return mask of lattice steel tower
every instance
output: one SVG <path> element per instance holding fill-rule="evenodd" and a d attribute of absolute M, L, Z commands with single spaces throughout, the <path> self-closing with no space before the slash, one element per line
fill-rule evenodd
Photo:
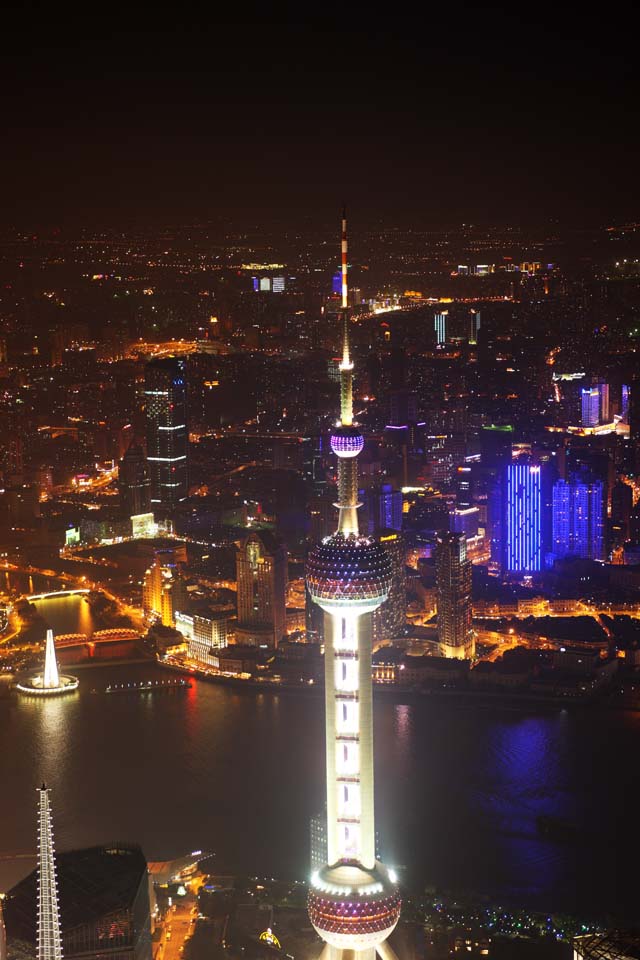
<path fill-rule="evenodd" d="M 62 944 L 56 875 L 52 821 L 48 788 L 44 784 L 39 788 L 38 823 L 38 919 L 37 932 L 38 936 L 37 953 L 37 960 L 62 960 Z"/>
<path fill-rule="evenodd" d="M 342 298 L 343 352 L 341 366 L 341 419 L 331 438 L 331 448 L 338 458 L 338 530 L 309 553 L 306 576 L 309 594 L 325 613 L 325 681 L 328 862 L 311 877 L 308 906 L 311 922 L 326 944 L 322 957 L 338 960 L 345 951 L 356 951 L 363 960 L 373 960 L 376 950 L 384 959 L 395 956 L 386 941 L 400 917 L 400 900 L 393 873 L 375 859 L 375 846 L 371 648 L 372 612 L 386 600 L 392 573 L 388 554 L 375 540 L 358 534 L 357 460 L 365 441 L 353 418 L 353 364 L 350 357 L 347 273 L 347 247 L 346 216 L 342 215 Z"/>

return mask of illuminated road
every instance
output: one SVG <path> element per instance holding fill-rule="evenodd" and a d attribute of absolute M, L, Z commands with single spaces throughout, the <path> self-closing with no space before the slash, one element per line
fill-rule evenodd
<path fill-rule="evenodd" d="M 177 898 L 168 912 L 163 927 L 161 944 L 155 956 L 160 960 L 181 960 L 185 942 L 193 932 L 194 925 L 197 914 L 197 897 L 188 888 L 186 896 Z"/>

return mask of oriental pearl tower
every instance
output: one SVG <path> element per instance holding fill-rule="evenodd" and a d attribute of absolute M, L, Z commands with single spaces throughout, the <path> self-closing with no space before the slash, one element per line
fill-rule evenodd
<path fill-rule="evenodd" d="M 312 924 L 325 943 L 321 960 L 344 960 L 347 951 L 356 951 L 360 960 L 374 960 L 376 951 L 383 960 L 396 958 L 387 941 L 400 916 L 400 900 L 394 874 L 375 858 L 375 847 L 371 649 L 372 612 L 386 600 L 391 580 L 391 565 L 387 554 L 377 542 L 358 533 L 357 458 L 364 446 L 363 434 L 354 422 L 352 389 L 353 365 L 350 356 L 347 287 L 347 245 L 346 214 L 342 216 L 342 302 L 343 348 L 341 367 L 341 418 L 331 437 L 331 448 L 338 458 L 338 531 L 312 550 L 307 561 L 306 580 L 311 598 L 325 613 L 325 682 L 328 863 L 312 875 L 307 906 Z"/>

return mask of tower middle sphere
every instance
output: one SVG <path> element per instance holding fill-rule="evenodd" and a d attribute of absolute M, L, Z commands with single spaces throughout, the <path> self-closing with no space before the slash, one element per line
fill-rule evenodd
<path fill-rule="evenodd" d="M 354 426 L 340 426 L 333 431 L 330 440 L 331 448 L 334 454 L 340 458 L 349 458 L 356 457 L 362 450 L 364 446 L 364 438 L 359 428 Z"/>

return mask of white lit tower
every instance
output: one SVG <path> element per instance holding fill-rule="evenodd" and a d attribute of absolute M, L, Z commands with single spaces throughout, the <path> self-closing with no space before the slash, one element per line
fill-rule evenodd
<path fill-rule="evenodd" d="M 394 874 L 375 859 L 372 688 L 371 673 L 372 612 L 386 600 L 391 580 L 391 564 L 387 553 L 375 540 L 358 534 L 357 460 L 365 441 L 353 418 L 352 382 L 353 370 L 349 349 L 347 301 L 347 249 L 346 216 L 342 217 L 342 283 L 343 353 L 341 365 L 341 419 L 331 437 L 331 448 L 338 458 L 338 530 L 309 553 L 306 576 L 309 594 L 325 613 L 325 689 L 327 798 L 327 864 L 315 871 L 311 879 L 308 904 L 310 920 L 326 944 L 323 953 L 324 960 L 341 960 L 345 951 L 356 951 L 363 960 L 373 960 L 376 951 L 386 960 L 394 955 L 386 940 L 398 922 L 401 904 Z"/>
<path fill-rule="evenodd" d="M 48 788 L 44 784 L 39 788 L 38 823 L 38 928 L 37 960 L 62 960 L 62 944 L 56 875 L 52 821 Z"/>

